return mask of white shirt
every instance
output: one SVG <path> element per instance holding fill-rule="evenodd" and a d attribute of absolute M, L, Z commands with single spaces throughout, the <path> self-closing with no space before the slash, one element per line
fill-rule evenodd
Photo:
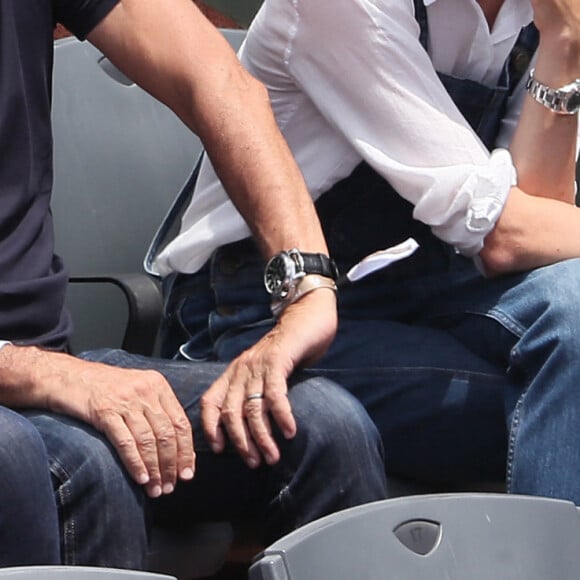
<path fill-rule="evenodd" d="M 426 0 L 430 31 L 429 55 L 422 48 L 412 0 L 265 0 L 249 31 L 239 56 L 246 68 L 267 86 L 276 119 L 301 169 L 312 197 L 317 198 L 364 160 L 389 181 L 401 195 L 415 205 L 414 217 L 431 226 L 433 232 L 465 255 L 474 256 L 481 250 L 485 235 L 493 228 L 516 176 L 508 148 L 523 101 L 525 76 L 510 100 L 495 151 L 490 154 L 452 102 L 435 71 L 494 86 L 521 28 L 532 21 L 533 13 L 529 0 L 505 0 L 491 32 L 479 4 L 474 0 Z M 162 276 L 174 271 L 189 273 L 197 271 L 218 246 L 250 236 L 249 228 L 232 204 L 207 160 L 199 178 L 193 199 L 183 218 L 180 235 L 159 255 L 155 265 Z"/>

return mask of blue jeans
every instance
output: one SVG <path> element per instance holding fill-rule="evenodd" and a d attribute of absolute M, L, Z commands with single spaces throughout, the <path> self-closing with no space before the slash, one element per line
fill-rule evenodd
<path fill-rule="evenodd" d="M 0 432 L 2 436 L 0 451 L 0 567 L 24 565 L 56 564 L 60 562 L 57 510 L 49 474 L 47 453 L 41 438 L 32 424 L 19 414 L 0 406 Z"/>
<path fill-rule="evenodd" d="M 290 398 L 298 426 L 297 436 L 289 442 L 275 430 L 282 457 L 276 466 L 250 470 L 231 448 L 218 456 L 210 451 L 200 428 L 199 398 L 224 369 L 223 365 L 154 359 L 136 356 L 115 349 L 83 353 L 84 358 L 122 367 L 156 369 L 168 379 L 192 422 L 197 456 L 197 470 L 193 482 L 179 482 L 173 494 L 151 501 L 127 475 L 114 450 L 105 438 L 91 427 L 70 418 L 40 411 L 28 411 L 24 413 L 40 434 L 46 446 L 48 459 L 33 462 L 44 476 L 45 489 L 49 465 L 60 517 L 62 559 L 65 564 L 142 569 L 147 567 L 147 527 L 153 520 L 162 525 L 186 525 L 194 521 L 234 519 L 240 517 L 265 518 L 265 541 L 269 542 L 305 523 L 334 511 L 387 497 L 381 442 L 376 428 L 356 399 L 327 379 L 296 376 Z M 329 408 L 324 416 L 318 417 L 317 408 Z M 48 496 L 46 504 L 54 509 L 54 498 Z"/>
<path fill-rule="evenodd" d="M 103 435 L 88 425 L 71 418 L 42 411 L 28 410 L 22 412 L 34 426 L 44 442 L 49 457 L 45 477 L 50 473 L 52 479 L 53 497 L 50 503 L 57 506 L 60 526 L 60 540 L 61 562 L 67 565 L 79 565 L 142 569 L 146 567 L 147 549 L 146 512 L 144 495 L 141 490 L 126 474 L 113 448 Z"/>
<path fill-rule="evenodd" d="M 297 436 L 287 441 L 274 425 L 273 432 L 281 453 L 281 459 L 274 467 L 263 466 L 255 470 L 248 468 L 233 449 L 228 447 L 218 456 L 209 449 L 201 428 L 199 401 L 204 392 L 225 368 L 223 364 L 144 358 L 118 350 L 85 353 L 83 357 L 122 367 L 155 369 L 165 376 L 185 409 L 193 427 L 196 453 L 196 474 L 192 482 L 179 482 L 173 494 L 148 501 L 154 520 L 161 525 L 180 525 L 203 520 L 216 521 L 250 517 L 264 520 L 265 530 L 264 541 L 268 543 L 305 523 L 339 510 L 387 497 L 381 440 L 376 428 L 358 401 L 346 391 L 327 379 L 297 374 L 293 379 L 289 398 L 297 423 Z M 321 408 L 328 409 L 323 415 L 318 412 Z"/>
<path fill-rule="evenodd" d="M 580 268 L 580 260 L 567 261 L 525 273 L 484 280 L 471 263 L 440 243 L 427 238 L 416 256 L 339 291 L 339 331 L 328 353 L 309 373 L 326 377 L 347 389 L 360 400 L 379 429 L 384 444 L 387 473 L 426 481 L 455 482 L 507 479 L 508 491 L 570 499 L 580 505 L 580 393 L 577 386 L 580 375 L 580 302 L 576 297 Z M 166 355 L 177 348 L 184 357 L 229 360 L 269 330 L 273 325 L 261 279 L 263 263 L 247 241 L 220 248 L 202 271 L 193 275 L 180 275 L 167 279 Z M 342 272 L 348 265 L 336 250 Z M 331 246 L 334 242 L 331 227 L 326 234 Z M 344 239 L 364 239 L 360 232 Z M 336 246 L 350 250 L 354 245 L 341 243 Z M 344 220 L 358 228 L 359 220 Z"/>

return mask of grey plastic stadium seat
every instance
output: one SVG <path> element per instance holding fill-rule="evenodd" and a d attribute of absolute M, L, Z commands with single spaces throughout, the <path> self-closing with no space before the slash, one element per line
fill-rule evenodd
<path fill-rule="evenodd" d="M 0 578 L 4 579 L 25 580 L 119 580 L 176 580 L 171 576 L 144 572 L 105 568 L 82 567 L 68 566 L 32 566 L 30 567 L 13 567 L 0 569 Z"/>
<path fill-rule="evenodd" d="M 190 174 L 202 148 L 199 139 L 186 128 L 169 109 L 135 85 L 121 73 L 91 44 L 71 38 L 55 41 L 53 112 L 55 175 L 52 204 L 56 235 L 56 250 L 64 259 L 74 280 L 83 284 L 70 284 L 67 300 L 75 325 L 72 347 L 74 352 L 103 347 L 122 347 L 147 355 L 153 352 L 162 306 L 158 283 L 144 272 L 143 261 L 148 245 L 160 222 Z M 149 567 L 185 580 L 208 576 L 221 568 L 233 537 L 230 523 L 209 522 L 178 530 L 156 527 L 152 531 Z M 244 30 L 221 30 L 236 50 L 245 38 Z M 118 575 L 110 580 L 126 580 Z"/>
<path fill-rule="evenodd" d="M 250 568 L 250 580 L 559 580 L 578 580 L 580 576 L 580 515 L 575 505 L 569 502 L 535 497 L 498 494 L 442 494 L 391 499 L 350 509 L 321 519 L 293 532 L 267 548 Z"/>

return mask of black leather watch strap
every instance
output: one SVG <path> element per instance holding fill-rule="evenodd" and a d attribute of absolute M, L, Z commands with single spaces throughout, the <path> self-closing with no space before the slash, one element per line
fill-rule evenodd
<path fill-rule="evenodd" d="M 334 261 L 326 255 L 318 253 L 301 253 L 304 266 L 304 272 L 307 274 L 317 274 L 334 280 L 335 282 L 338 278 L 338 269 Z"/>

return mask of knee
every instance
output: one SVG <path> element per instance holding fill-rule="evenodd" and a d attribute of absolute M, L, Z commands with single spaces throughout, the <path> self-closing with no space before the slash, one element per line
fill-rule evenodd
<path fill-rule="evenodd" d="M 576 354 L 580 345 L 580 334 L 578 330 L 580 323 L 580 300 L 578 300 L 578 281 L 580 277 L 580 259 L 574 259 L 558 263 L 539 271 L 536 289 L 536 302 L 539 308 L 537 319 L 540 329 L 545 336 L 551 331 L 557 331 L 557 342 L 561 345 L 570 347 Z"/>
<path fill-rule="evenodd" d="M 42 435 L 48 451 L 51 473 L 59 485 L 74 488 L 76 492 L 97 495 L 103 498 L 118 495 L 123 496 L 133 485 L 117 453 L 106 437 L 88 425 L 72 418 L 39 412 L 29 412 L 30 420 Z"/>
<path fill-rule="evenodd" d="M 284 464 L 294 472 L 294 481 L 309 480 L 308 492 L 312 497 L 308 499 L 295 490 L 297 502 L 313 502 L 318 505 L 320 515 L 355 505 L 384 498 L 387 494 L 382 442 L 378 430 L 361 404 L 347 391 L 331 381 L 320 377 L 311 377 L 294 385 L 290 390 L 289 397 L 297 424 L 297 433 L 293 440 L 283 442 L 280 446 Z"/>
<path fill-rule="evenodd" d="M 0 448 L 0 472 L 4 481 L 9 481 L 16 486 L 18 481 L 27 482 L 23 489 L 28 487 L 30 482 L 46 479 L 48 472 L 48 459 L 46 449 L 39 433 L 27 419 L 21 415 L 4 407 L 0 407 L 0 431 L 2 438 L 2 444 Z"/>
<path fill-rule="evenodd" d="M 332 381 L 321 377 L 312 377 L 295 385 L 290 391 L 289 397 L 297 424 L 297 438 L 317 453 L 324 456 L 327 462 L 333 462 L 338 465 L 348 462 L 352 464 L 381 464 L 382 469 L 383 453 L 381 438 L 377 428 L 360 402 L 347 391 Z"/>

